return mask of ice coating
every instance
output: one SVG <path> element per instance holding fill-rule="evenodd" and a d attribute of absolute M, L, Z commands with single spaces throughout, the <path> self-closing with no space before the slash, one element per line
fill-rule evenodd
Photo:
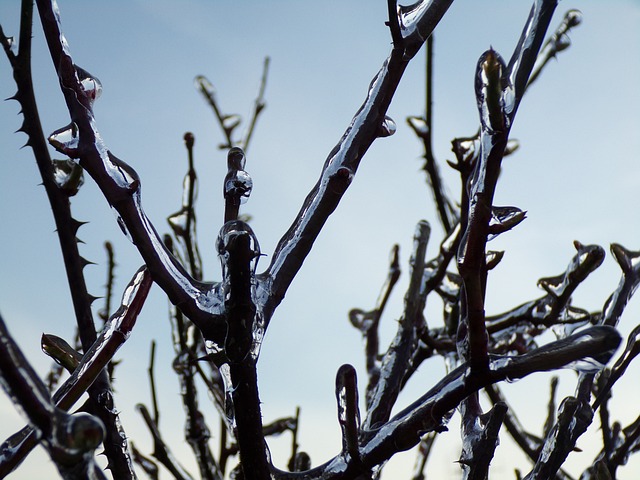
<path fill-rule="evenodd" d="M 505 76 L 506 68 L 505 62 L 498 53 L 490 49 L 481 56 L 478 65 L 475 83 L 476 94 L 483 132 L 502 132 L 508 130 L 510 126 L 510 115 L 513 110 L 513 89 Z"/>
<path fill-rule="evenodd" d="M 423 137 L 427 135 L 429 131 L 429 128 L 425 119 L 421 117 L 413 116 L 407 117 L 407 122 L 414 131 L 418 136 Z"/>
<path fill-rule="evenodd" d="M 79 81 L 83 89 L 86 96 L 89 100 L 91 104 L 101 96 L 102 92 L 102 85 L 100 81 L 95 77 L 90 74 L 85 70 L 78 66 L 76 66 L 76 73 Z"/>
<path fill-rule="evenodd" d="M 404 60 L 409 60 L 416 54 L 427 39 L 440 18 L 446 11 L 452 2 L 450 1 L 426 0 L 420 0 L 410 5 L 405 6 L 397 5 L 397 20 L 390 20 L 398 23 L 402 40 L 403 56 Z"/>
<path fill-rule="evenodd" d="M 222 118 L 222 125 L 224 130 L 225 130 L 229 136 L 235 128 L 240 124 L 241 120 L 240 115 L 234 114 L 226 115 Z"/>
<path fill-rule="evenodd" d="M 246 171 L 240 170 L 235 170 L 233 175 L 227 177 L 224 187 L 224 194 L 225 198 L 238 198 L 241 204 L 246 203 L 251 193 L 253 185 L 252 179 Z"/>
<path fill-rule="evenodd" d="M 84 184 L 84 180 L 83 169 L 74 160 L 70 159 L 62 160 L 52 159 L 54 180 L 58 188 L 65 192 L 69 196 L 74 196 L 78 192 L 80 187 Z"/>
<path fill-rule="evenodd" d="M 379 137 L 385 137 L 392 136 L 396 132 L 397 128 L 395 121 L 388 116 L 385 116 L 381 124 L 378 134 Z"/>
<path fill-rule="evenodd" d="M 72 123 L 53 132 L 48 139 L 49 143 L 57 150 L 72 158 L 76 158 L 79 144 L 79 138 L 78 127 L 76 123 L 72 121 Z"/>
<path fill-rule="evenodd" d="M 199 75 L 194 78 L 194 84 L 196 88 L 206 91 L 210 95 L 214 95 L 215 91 L 213 84 L 203 75 Z"/>
<path fill-rule="evenodd" d="M 526 217 L 526 212 L 516 207 L 509 206 L 505 207 L 493 206 L 491 213 L 491 218 L 489 222 L 489 234 L 486 241 L 492 240 L 500 234 L 511 229 L 523 221 Z"/>
<path fill-rule="evenodd" d="M 188 216 L 189 216 L 188 212 L 183 209 L 178 212 L 168 217 L 167 220 L 175 235 L 178 237 L 185 235 L 187 231 Z"/>
<path fill-rule="evenodd" d="M 228 171 L 224 181 L 223 192 L 226 206 L 225 215 L 225 221 L 235 220 L 238 214 L 237 209 L 240 204 L 244 204 L 248 199 L 251 193 L 253 185 L 251 177 L 244 169 L 246 162 L 246 158 L 243 150 L 238 147 L 234 147 L 229 150 L 227 158 Z"/>
<path fill-rule="evenodd" d="M 131 243 L 134 243 L 134 240 L 126 225 L 126 223 L 116 208 L 112 207 L 111 206 L 111 210 L 114 215 L 115 218 L 118 225 L 125 236 Z"/>

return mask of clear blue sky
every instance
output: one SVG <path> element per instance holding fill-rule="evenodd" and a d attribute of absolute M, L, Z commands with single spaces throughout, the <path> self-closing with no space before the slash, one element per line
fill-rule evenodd
<path fill-rule="evenodd" d="M 248 152 L 247 169 L 254 179 L 254 191 L 243 211 L 253 216 L 252 224 L 265 254 L 270 255 L 320 173 L 321 166 L 365 97 L 367 87 L 390 50 L 385 1 L 360 0 L 315 2 L 305 1 L 60 1 L 63 27 L 76 63 L 100 78 L 105 90 L 95 109 L 100 131 L 110 149 L 136 169 L 142 178 L 144 207 L 159 231 L 169 231 L 164 217 L 179 209 L 186 156 L 181 138 L 185 131 L 194 131 L 200 188 L 198 223 L 206 279 L 220 278 L 213 244 L 223 219 L 222 182 L 226 169 L 225 154 L 216 147 L 222 140 L 212 114 L 193 87 L 193 77 L 203 73 L 215 84 L 223 110 L 247 116 L 257 91 L 264 55 L 272 59 L 266 97 L 268 103 Z M 488 283 L 487 313 L 498 313 L 540 295 L 536 279 L 562 272 L 574 252 L 572 240 L 640 249 L 637 196 L 640 185 L 640 2 L 633 0 L 564 2 L 551 25 L 556 26 L 567 9 L 578 8 L 584 12 L 584 23 L 571 34 L 573 46 L 557 58 L 523 100 L 511 136 L 520 139 L 521 150 L 505 162 L 495 201 L 499 205 L 515 205 L 528 211 L 528 220 L 490 246 L 508 252 Z M 352 363 L 365 381 L 361 338 L 346 320 L 350 307 L 372 308 L 386 274 L 389 250 L 399 242 L 404 276 L 384 319 L 382 336 L 389 341 L 401 310 L 413 230 L 418 220 L 428 219 L 433 227 L 429 257 L 435 255 L 442 235 L 421 170 L 421 148 L 403 119 L 424 112 L 424 56 L 420 54 L 409 68 L 389 111 L 399 127 L 396 135 L 374 143 L 337 212 L 331 218 L 269 327 L 260 362 L 260 385 L 265 421 L 292 414 L 298 404 L 302 407 L 301 445 L 317 464 L 336 454 L 340 443 L 333 390 L 335 372 L 342 363 Z M 39 336 L 42 331 L 71 338 L 73 316 L 49 208 L 29 149 L 19 150 L 26 137 L 12 133 L 21 125 L 16 102 L 4 102 L 0 111 L 0 214 L 4 220 L 0 240 L 0 308 L 9 327 L 40 372 L 45 373 L 50 363 L 39 351 Z M 436 31 L 434 138 L 437 159 L 451 159 L 450 139 L 475 133 L 478 121 L 473 92 L 473 75 L 478 56 L 491 46 L 508 59 L 526 19 L 531 2 L 457 0 Z M 182 411 L 172 374 L 166 300 L 155 286 L 132 337 L 119 353 L 125 359 L 117 374 L 118 403 L 127 432 L 143 450 L 150 451 L 149 438 L 133 408 L 136 402 L 149 402 L 146 372 L 150 339 L 159 341 L 160 399 L 168 439 L 177 439 L 182 431 Z M 142 261 L 132 245 L 122 236 L 108 207 L 89 178 L 72 205 L 77 219 L 91 221 L 79 231 L 82 254 L 99 265 L 86 268 L 91 293 L 101 295 L 105 277 L 103 240 L 115 243 L 119 293 Z M 34 32 L 34 75 L 45 132 L 51 132 L 69 122 L 37 20 Z M 515 405 L 531 413 L 523 422 L 536 433 L 544 414 L 548 379 L 527 379 L 508 387 Z M 618 283 L 619 271 L 609 254 L 604 264 L 575 295 L 576 306 L 598 310 Z M 434 458 L 431 472 L 438 477 L 457 472 L 457 427 L 454 419 Z M 640 394 L 638 382 L 627 381 L 614 396 L 614 416 L 627 425 L 638 415 L 633 400 Z M 492 466 L 495 478 L 511 478 L 514 466 L 527 471 L 526 460 L 514 453 L 506 438 Z M 425 364 L 399 407 L 431 386 L 444 370 L 438 359 Z M 0 438 L 13 433 L 23 422 L 2 395 Z M 0 20 L 6 33 L 18 33 L 18 2 L 1 1 Z M 595 455 L 588 436 L 578 444 L 586 453 L 571 455 L 571 472 L 580 472 Z M 388 478 L 406 478 L 414 457 L 408 453 L 390 465 Z M 5 99 L 15 91 L 8 63 L 0 60 L 0 95 Z M 29 461 L 12 478 L 31 479 L 49 460 L 44 456 Z M 623 319 L 622 331 L 635 327 L 640 309 L 636 298 Z M 285 464 L 289 438 L 272 444 L 276 464 Z M 458 198 L 457 175 L 443 167 L 449 190 Z M 640 461 L 620 471 L 620 479 L 638 478 Z M 174 452 L 191 466 L 188 448 L 173 441 Z M 437 324 L 441 306 L 433 301 L 427 311 L 431 324 Z M 574 384 L 571 371 L 563 377 L 562 394 L 570 394 Z M 597 441 L 596 424 L 589 433 Z"/>

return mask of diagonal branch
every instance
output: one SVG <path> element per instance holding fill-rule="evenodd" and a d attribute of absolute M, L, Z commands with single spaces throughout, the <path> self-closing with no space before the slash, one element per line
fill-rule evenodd
<path fill-rule="evenodd" d="M 411 14 L 403 7 L 397 8 L 403 42 L 401 50 L 396 45 L 369 87 L 368 95 L 339 142 L 329 155 L 323 167 L 320 178 L 307 197 L 294 222 L 278 243 L 268 268 L 260 277 L 261 288 L 270 294 L 265 306 L 265 316 L 267 323 L 275 309 L 282 300 L 289 286 L 311 249 L 324 224 L 336 208 L 350 184 L 362 158 L 375 139 L 380 135 L 386 112 L 409 60 L 420 48 L 451 4 L 453 0 L 424 0 L 414 5 Z"/>

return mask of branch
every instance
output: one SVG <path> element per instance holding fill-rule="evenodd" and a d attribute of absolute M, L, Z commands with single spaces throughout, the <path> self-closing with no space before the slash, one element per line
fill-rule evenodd
<path fill-rule="evenodd" d="M 88 414 L 70 415 L 56 408 L 47 391 L 45 386 L 27 360 L 9 333 L 3 320 L 0 315 L 0 374 L 2 386 L 16 406 L 20 406 L 31 425 L 33 438 L 40 440 L 63 478 L 67 480 L 80 480 L 86 478 L 107 479 L 95 463 L 93 452 L 102 443 L 105 433 L 104 426 L 100 420 Z M 5 462 L 7 452 L 3 447 L 1 461 Z M 3 476 L 9 473 L 3 471 Z"/>
<path fill-rule="evenodd" d="M 533 70 L 528 81 L 527 88 L 537 79 L 544 68 L 551 59 L 555 58 L 558 53 L 567 49 L 572 44 L 568 35 L 571 29 L 581 24 L 582 20 L 582 15 L 580 11 L 573 9 L 566 12 L 562 22 L 556 30 L 544 44 L 541 49 L 536 60 Z"/>
<path fill-rule="evenodd" d="M 247 223 L 236 220 L 225 223 L 221 230 L 217 242 L 217 248 L 222 266 L 223 276 L 224 306 L 227 317 L 228 332 L 224 347 L 224 355 L 228 358 L 222 367 L 226 381 L 225 385 L 227 400 L 231 402 L 227 407 L 230 423 L 236 427 L 236 436 L 239 448 L 241 466 L 245 480 L 262 480 L 269 477 L 269 466 L 262 426 L 260 403 L 258 391 L 256 364 L 264 332 L 264 323 L 261 310 L 257 309 L 254 279 L 256 266 L 260 251 L 255 235 Z"/>
<path fill-rule="evenodd" d="M 173 475 L 176 480 L 193 480 L 193 477 L 179 464 L 163 441 L 157 426 L 145 406 L 139 403 L 136 407 L 142 416 L 153 438 L 154 446 L 153 456 Z"/>
<path fill-rule="evenodd" d="M 450 200 L 446 194 L 435 157 L 432 144 L 433 126 L 433 58 L 434 54 L 433 47 L 433 34 L 428 39 L 426 45 L 426 68 L 425 117 L 408 117 L 407 122 L 417 136 L 422 140 L 424 147 L 424 157 L 425 161 L 423 169 L 427 175 L 428 181 L 431 188 L 441 223 L 446 233 L 450 233 L 453 229 L 457 220 L 458 215 Z"/>
<path fill-rule="evenodd" d="M 80 163 L 96 182 L 108 202 L 118 214 L 120 226 L 136 245 L 154 279 L 167 294 L 172 303 L 180 307 L 198 327 L 208 339 L 219 342 L 223 341 L 225 329 L 219 302 L 214 301 L 217 288 L 217 284 L 207 284 L 194 280 L 165 247 L 160 237 L 142 209 L 139 177 L 133 169 L 110 152 L 99 134 L 93 113 L 92 106 L 99 89 L 99 82 L 85 71 L 76 67 L 71 57 L 51 0 L 38 0 L 37 3 L 45 35 L 72 121 L 69 126 L 58 130 L 48 140 L 57 150 L 73 158 L 79 159 Z"/>
<path fill-rule="evenodd" d="M 365 346 L 366 366 L 369 379 L 366 392 L 366 401 L 368 406 L 370 403 L 370 397 L 379 379 L 380 374 L 379 347 L 379 337 L 378 330 L 381 316 L 389 298 L 392 290 L 399 278 L 401 273 L 399 262 L 399 245 L 394 245 L 392 251 L 388 275 L 377 301 L 376 307 L 371 311 L 365 312 L 360 309 L 352 309 L 349 313 L 349 318 L 352 325 L 360 331 L 365 339 Z"/>
<path fill-rule="evenodd" d="M 344 365 L 337 371 L 336 382 L 336 389 L 335 393 L 338 407 L 338 418 L 342 434 L 342 455 L 350 457 L 350 460 L 356 464 L 361 462 L 359 449 L 360 417 L 358 405 L 358 400 L 357 379 L 355 369 L 350 365 Z"/>
<path fill-rule="evenodd" d="M 359 450 L 364 467 L 379 465 L 399 451 L 407 450 L 419 443 L 421 436 L 428 432 L 446 430 L 445 423 L 449 412 L 456 407 L 471 394 L 486 386 L 507 380 L 513 381 L 537 372 L 551 371 L 568 366 L 582 359 L 595 355 L 602 360 L 611 357 L 622 339 L 614 328 L 607 326 L 592 327 L 519 356 L 505 357 L 489 355 L 489 369 L 478 375 L 472 375 L 470 367 L 466 362 L 444 377 L 424 395 L 371 433 L 372 437 Z M 338 456 L 323 465 L 300 474 L 271 469 L 276 478 L 282 480 L 311 480 L 315 479 L 330 480 L 347 480 L 353 477 L 344 474 L 350 466 L 342 457 Z"/>
<path fill-rule="evenodd" d="M 63 383 L 53 396 L 53 401 L 56 407 L 64 411 L 69 410 L 104 372 L 104 368 L 112 359 L 116 352 L 128 338 L 135 324 L 138 315 L 144 303 L 152 283 L 149 273 L 142 267 L 135 275 L 125 290 L 120 308 L 114 313 L 106 324 L 100 336 L 82 358 L 73 374 Z M 0 447 L 1 451 L 10 452 L 0 459 L 0 473 L 8 473 L 16 467 L 26 456 L 36 444 L 36 435 L 32 432 L 28 433 L 24 430 L 11 437 Z M 113 404 L 110 396 L 102 400 L 104 407 L 110 407 L 110 418 L 114 424 L 119 425 L 117 411 L 113 410 Z M 119 441 L 115 445 L 122 451 L 127 451 L 126 434 L 120 429 L 115 432 Z"/>
<path fill-rule="evenodd" d="M 260 84 L 259 91 L 254 103 L 254 109 L 245 137 L 241 143 L 242 148 L 246 152 L 253 134 L 257 120 L 259 116 L 266 106 L 264 95 L 266 87 L 270 59 L 267 55 L 264 60 L 263 67 L 263 72 Z"/>
<path fill-rule="evenodd" d="M 418 224 L 414 237 L 414 248 L 410 262 L 411 266 L 410 283 L 405 296 L 405 310 L 399 322 L 397 333 L 383 358 L 380 370 L 380 377 L 368 400 L 367 407 L 368 413 L 363 425 L 363 430 L 370 430 L 387 421 L 403 384 L 403 379 L 410 368 L 410 360 L 418 341 L 418 333 L 423 325 L 422 313 L 425 306 L 426 296 L 421 295 L 425 265 L 426 250 L 430 234 L 430 227 L 425 220 Z"/>
<path fill-rule="evenodd" d="M 417 52 L 451 4 L 453 0 L 434 0 L 429 2 L 425 0 L 414 6 L 415 10 L 409 15 L 404 6 L 399 8 L 399 18 L 403 40 L 404 53 L 395 48 L 369 86 L 367 97 L 338 144 L 334 148 L 325 162 L 319 180 L 308 195 L 294 222 L 278 243 L 268 269 L 259 277 L 262 289 L 271 293 L 265 305 L 265 317 L 268 324 L 274 310 L 282 300 L 290 284 L 304 261 L 324 224 L 335 209 L 349 186 L 364 154 L 380 133 L 388 107 L 411 56 Z"/>
<path fill-rule="evenodd" d="M 195 205 L 197 189 L 197 176 L 194 166 L 193 149 L 195 138 L 191 131 L 184 134 L 185 145 L 188 153 L 188 169 L 183 181 L 183 192 L 181 209 L 167 218 L 168 223 L 172 229 L 175 236 L 181 243 L 188 261 L 190 274 L 197 280 L 202 280 L 202 263 L 196 240 L 196 224 Z"/>

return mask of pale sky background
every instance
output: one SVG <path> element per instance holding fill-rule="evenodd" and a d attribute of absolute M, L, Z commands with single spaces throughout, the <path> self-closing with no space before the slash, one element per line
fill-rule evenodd
<path fill-rule="evenodd" d="M 253 215 L 252 224 L 265 254 L 270 255 L 318 177 L 324 161 L 364 99 L 369 83 L 390 51 L 385 0 L 311 1 L 61 1 L 63 25 L 75 62 L 101 79 L 105 91 L 95 107 L 99 128 L 109 148 L 141 174 L 145 210 L 160 232 L 168 232 L 165 217 L 179 209 L 186 158 L 182 137 L 187 130 L 196 135 L 195 156 L 199 180 L 198 227 L 207 280 L 220 279 L 214 244 L 223 217 L 222 182 L 226 170 L 225 153 L 216 148 L 222 138 L 211 111 L 193 87 L 193 77 L 203 73 L 215 84 L 223 111 L 248 116 L 257 92 L 264 55 L 272 57 L 264 110 L 248 152 L 247 170 L 254 180 L 254 192 L 242 211 Z M 488 280 L 487 314 L 499 313 L 541 295 L 536 279 L 561 273 L 574 253 L 573 239 L 606 247 L 614 241 L 636 251 L 640 246 L 637 197 L 640 186 L 640 2 L 636 0 L 562 1 L 551 26 L 555 29 L 567 9 L 578 8 L 584 13 L 584 23 L 570 34 L 574 45 L 552 62 L 521 104 L 511 135 L 521 141 L 521 150 L 505 161 L 495 200 L 496 205 L 514 205 L 528 211 L 527 221 L 491 243 L 490 248 L 507 250 L 504 259 Z M 389 250 L 400 243 L 403 274 L 380 328 L 385 345 L 394 334 L 408 275 L 408 263 L 415 223 L 426 218 L 433 226 L 428 258 L 435 256 L 442 235 L 421 168 L 422 147 L 405 123 L 406 116 L 423 114 L 424 107 L 424 51 L 410 64 L 388 113 L 399 124 L 395 136 L 378 140 L 368 152 L 348 193 L 329 221 L 269 327 L 258 368 L 265 423 L 302 408 L 299 443 L 317 465 L 339 453 L 340 441 L 334 394 L 335 373 L 341 364 L 351 363 L 358 369 L 361 388 L 367 382 L 360 334 L 348 324 L 347 313 L 353 307 L 372 309 L 387 272 Z M 17 102 L 4 102 L 0 111 L 0 213 L 1 217 L 0 310 L 11 331 L 40 373 L 45 374 L 51 362 L 38 350 L 41 332 L 73 338 L 73 315 L 51 214 L 30 149 L 20 149 L 27 137 L 13 133 L 20 125 Z M 443 163 L 451 158 L 450 139 L 475 133 L 479 121 L 472 90 L 476 59 L 491 45 L 508 60 L 529 12 L 531 1 L 456 0 L 436 32 L 434 146 L 450 191 L 458 198 L 458 179 Z M 125 360 L 117 369 L 117 402 L 126 431 L 143 452 L 151 453 L 151 440 L 133 406 L 138 402 L 150 403 L 147 370 L 150 340 L 158 340 L 157 372 L 162 430 L 175 455 L 196 475 L 190 449 L 180 440 L 184 425 L 176 377 L 172 374 L 166 299 L 155 286 L 130 340 L 117 355 Z M 117 297 L 142 262 L 133 245 L 124 238 L 95 185 L 88 179 L 71 206 L 77 219 L 92 222 L 80 229 L 82 255 L 99 265 L 85 269 L 90 292 L 102 296 L 106 275 L 103 242 L 110 239 L 116 250 Z M 44 130 L 49 133 L 69 122 L 37 18 L 34 34 L 33 70 Z M 526 428 L 539 435 L 548 397 L 548 376 L 538 375 L 507 386 L 507 395 Z M 619 270 L 609 253 L 604 263 L 575 294 L 574 305 L 598 311 L 618 284 Z M 428 471 L 435 478 L 457 478 L 460 436 L 455 415 L 448 433 L 439 437 Z M 612 417 L 627 425 L 637 417 L 640 368 L 634 364 L 614 393 Z M 491 478 L 514 478 L 513 469 L 529 472 L 529 464 L 505 433 L 492 465 Z M 430 388 L 445 371 L 440 359 L 426 361 L 398 403 L 399 409 Z M 598 452 L 598 421 L 578 443 L 584 452 L 571 454 L 567 468 L 577 477 Z M 0 437 L 7 437 L 25 423 L 4 394 L 0 394 Z M 39 478 L 53 466 L 41 450 L 9 478 Z M 6 33 L 18 35 L 19 1 L 0 1 L 0 21 Z M 385 479 L 409 479 L 415 453 L 400 454 L 388 465 Z M 0 97 L 10 97 L 15 90 L 8 62 L 0 60 Z M 276 465 L 285 468 L 291 436 L 270 442 Z M 640 303 L 633 299 L 620 326 L 625 335 L 638 323 Z M 212 444 L 217 452 L 216 412 L 203 395 L 202 406 L 215 429 Z M 431 326 L 439 325 L 440 303 L 431 299 L 426 312 Z M 619 471 L 620 480 L 639 477 L 639 459 Z M 573 393 L 575 373 L 562 374 L 561 396 Z"/>

